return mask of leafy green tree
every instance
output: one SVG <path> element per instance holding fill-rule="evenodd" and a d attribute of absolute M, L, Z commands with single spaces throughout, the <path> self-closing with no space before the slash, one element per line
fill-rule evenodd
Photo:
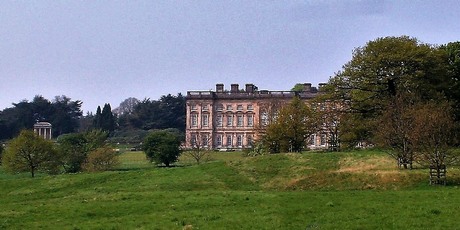
<path fill-rule="evenodd" d="M 300 152 L 305 148 L 306 140 L 317 131 L 317 120 L 312 109 L 303 101 L 298 97 L 294 97 L 291 102 L 280 109 L 279 113 L 274 122 L 268 125 L 264 138 L 264 142 L 268 145 L 271 152 Z"/>
<path fill-rule="evenodd" d="M 67 134 L 63 135 L 58 138 L 58 150 L 61 157 L 61 161 L 64 168 L 65 172 L 72 173 L 79 172 L 83 170 L 83 166 L 88 159 L 88 154 L 93 151 L 104 146 L 105 146 L 105 141 L 107 138 L 107 133 L 100 130 L 92 130 L 85 133 L 77 133 Z"/>
<path fill-rule="evenodd" d="M 68 133 L 72 133 L 78 130 L 79 124 L 79 120 L 82 116 L 81 106 L 82 102 L 78 100 L 74 101 L 66 96 L 62 95 L 63 96 L 56 96 L 53 101 L 52 106 L 52 113 L 49 121 L 53 126 L 53 136 L 57 137 L 57 136 Z"/>
<path fill-rule="evenodd" d="M 11 141 L 3 158 L 3 164 L 6 170 L 10 172 L 22 172 L 29 171 L 32 177 L 34 177 L 37 171 L 50 173 L 54 173 L 58 171 L 60 160 L 51 142 L 40 137 L 32 131 L 27 130 L 23 130 L 16 139 L 15 138 Z"/>
<path fill-rule="evenodd" d="M 460 121 L 460 41 L 455 42 L 451 42 L 446 45 L 440 46 L 440 50 L 445 52 L 449 65 L 449 71 L 452 80 L 445 83 L 446 84 L 444 92 L 446 95 L 448 100 L 453 102 L 453 106 L 455 118 L 456 121 Z"/>
<path fill-rule="evenodd" d="M 362 132 L 354 135 L 359 138 L 363 138 L 362 134 L 368 135 L 364 141 L 372 143 L 373 134 L 376 129 L 376 120 L 396 95 L 400 93 L 412 93 L 424 100 L 437 99 L 440 92 L 445 91 L 447 85 L 451 84 L 452 80 L 448 72 L 448 65 L 445 54 L 436 47 L 421 43 L 416 38 L 402 37 L 384 37 L 369 42 L 363 47 L 356 48 L 353 53 L 352 60 L 345 64 L 342 70 L 330 79 L 325 92 L 334 95 L 336 100 L 347 103 L 351 115 L 357 118 L 348 120 L 359 122 L 343 127 L 351 127 L 347 132 Z M 365 130 L 356 130 L 352 128 L 356 125 L 360 126 L 366 124 Z"/>
<path fill-rule="evenodd" d="M 62 164 L 64 168 L 65 172 L 72 173 L 78 172 L 82 170 L 82 165 L 85 161 L 87 156 L 87 139 L 83 133 L 74 133 L 72 134 L 66 134 L 59 137 L 58 140 L 59 145 L 58 148 L 59 153 L 62 155 Z"/>
<path fill-rule="evenodd" d="M 300 92 L 304 90 L 304 85 L 302 83 L 298 83 L 296 84 L 295 84 L 293 88 L 290 90 L 293 91 Z"/>
<path fill-rule="evenodd" d="M 180 147 L 181 141 L 177 134 L 162 130 L 164 131 L 155 131 L 146 137 L 143 144 L 143 149 L 147 157 L 151 162 L 155 162 L 157 164 L 164 164 L 168 167 L 170 167 L 170 164 L 176 162 L 181 153 Z"/>

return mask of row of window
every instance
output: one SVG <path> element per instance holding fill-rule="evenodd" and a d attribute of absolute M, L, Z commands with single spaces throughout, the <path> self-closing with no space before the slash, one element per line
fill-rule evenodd
<path fill-rule="evenodd" d="M 217 111 L 223 111 L 224 109 L 224 105 L 222 104 L 218 104 L 216 108 Z M 233 109 L 233 105 L 229 104 L 225 107 L 227 111 L 232 111 Z M 250 111 L 254 110 L 253 106 L 254 105 L 250 104 L 246 106 L 246 108 L 249 112 Z M 210 106 L 206 105 L 202 105 L 201 107 L 203 111 L 208 111 Z M 192 111 L 196 111 L 197 110 L 197 106 L 196 104 L 192 104 L 190 107 Z M 237 105 L 237 111 L 243 111 L 243 105 Z"/>
<path fill-rule="evenodd" d="M 254 116 L 253 114 L 249 114 L 227 115 L 218 114 L 217 116 L 216 114 L 216 126 L 219 127 L 223 127 L 224 125 L 224 116 L 225 118 L 225 123 L 226 127 L 233 127 L 236 119 L 236 127 L 243 127 L 245 126 L 244 122 L 246 119 L 246 127 L 253 127 L 254 125 Z M 202 114 L 201 117 L 201 126 L 204 127 L 209 127 L 209 115 L 207 114 Z M 198 125 L 198 114 L 191 114 L 191 126 L 193 127 L 197 127 Z"/>
<path fill-rule="evenodd" d="M 236 135 L 236 143 L 233 143 L 233 136 L 231 135 L 217 135 L 215 141 L 215 143 L 216 147 L 220 147 L 224 146 L 229 147 L 243 147 L 244 145 L 243 141 L 245 136 L 241 134 L 237 134 L 239 135 Z M 210 140 L 208 135 L 201 135 L 201 140 L 197 140 L 198 136 L 196 134 L 192 134 L 191 137 L 191 145 L 194 146 L 199 145 L 203 147 L 208 147 L 209 143 L 209 139 Z M 253 137 L 251 136 L 247 136 L 246 139 L 246 146 L 252 146 L 253 142 Z M 201 143 L 197 142 L 201 141 Z"/>

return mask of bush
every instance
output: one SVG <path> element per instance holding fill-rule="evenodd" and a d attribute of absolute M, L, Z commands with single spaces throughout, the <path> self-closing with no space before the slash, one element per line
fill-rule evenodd
<path fill-rule="evenodd" d="M 146 154 L 147 158 L 152 162 L 159 164 L 165 164 L 169 168 L 170 164 L 176 162 L 181 153 L 180 146 L 181 143 L 180 138 L 177 134 L 173 132 L 163 131 L 153 131 L 150 135 L 146 137 L 144 142 L 143 149 Z"/>
<path fill-rule="evenodd" d="M 109 147 L 101 147 L 89 153 L 87 157 L 87 161 L 83 166 L 84 170 L 87 171 L 94 172 L 111 170 L 120 164 L 117 153 L 112 149 Z"/>

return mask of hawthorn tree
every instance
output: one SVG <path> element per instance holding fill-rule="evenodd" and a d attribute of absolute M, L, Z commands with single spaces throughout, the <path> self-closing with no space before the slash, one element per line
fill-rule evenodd
<path fill-rule="evenodd" d="M 11 141 L 3 158 L 3 165 L 8 172 L 24 172 L 29 171 L 32 177 L 34 177 L 37 171 L 49 173 L 55 173 L 59 170 L 60 161 L 59 156 L 54 148 L 53 143 L 40 137 L 32 131 L 28 130 L 23 130 L 18 136 Z"/>
<path fill-rule="evenodd" d="M 146 155 L 150 162 L 154 162 L 157 164 L 165 164 L 168 168 L 172 163 L 176 162 L 181 153 L 180 146 L 181 142 L 180 137 L 176 133 L 163 130 L 155 131 L 148 135 L 145 139 L 143 145 L 143 149 Z"/>

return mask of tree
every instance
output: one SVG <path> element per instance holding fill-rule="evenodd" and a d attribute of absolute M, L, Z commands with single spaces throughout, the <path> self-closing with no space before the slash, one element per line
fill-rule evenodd
<path fill-rule="evenodd" d="M 180 146 L 181 142 L 177 134 L 171 132 L 165 131 L 154 131 L 144 139 L 143 149 L 147 157 L 151 162 L 155 162 L 157 164 L 165 164 L 169 168 L 170 164 L 176 162 L 181 153 Z"/>
<path fill-rule="evenodd" d="M 211 146 L 210 145 L 211 139 L 209 138 L 209 134 L 206 133 L 206 134 L 198 132 L 199 133 L 192 133 L 191 140 L 191 149 L 187 150 L 188 155 L 189 155 L 196 160 L 197 164 L 200 164 L 201 160 L 208 155 Z"/>
<path fill-rule="evenodd" d="M 308 106 L 298 97 L 294 97 L 290 103 L 282 107 L 274 122 L 268 125 L 264 139 L 264 141 L 269 148 L 271 152 L 300 152 L 304 149 L 306 141 L 313 134 L 317 131 L 317 120 L 315 119 L 313 110 Z"/>
<path fill-rule="evenodd" d="M 111 148 L 107 146 L 103 147 L 101 147 L 94 150 L 90 152 L 87 158 L 87 160 L 83 166 L 83 168 L 87 171 L 94 172 L 111 170 L 115 167 L 120 164 L 117 153 Z"/>
<path fill-rule="evenodd" d="M 131 114 L 122 114 L 119 118 L 120 129 L 141 129 L 146 130 L 161 129 L 174 128 L 184 132 L 185 130 L 185 97 L 179 93 L 176 97 L 170 94 L 164 95 L 158 101 L 152 100 L 147 98 L 136 104 Z"/>
<path fill-rule="evenodd" d="M 119 116 L 123 115 L 127 115 L 131 114 L 134 110 L 135 106 L 140 102 L 137 98 L 131 97 L 130 97 L 121 102 L 118 108 L 114 109 L 114 112 Z"/>
<path fill-rule="evenodd" d="M 88 160 L 88 154 L 93 151 L 104 146 L 105 146 L 105 141 L 107 138 L 107 133 L 100 130 L 92 130 L 85 133 L 77 133 L 67 134 L 63 135 L 58 138 L 58 151 L 61 156 L 61 163 L 64 168 L 65 172 L 72 173 L 78 172 L 82 171 L 84 165 Z"/>
<path fill-rule="evenodd" d="M 415 141 L 413 134 L 414 130 L 414 116 L 418 116 L 414 112 L 414 107 L 418 102 L 413 95 L 398 95 L 387 107 L 379 118 L 376 133 L 376 143 L 383 148 L 389 149 L 389 155 L 393 157 L 398 162 L 398 166 L 404 166 L 405 169 L 409 168 L 412 169 L 412 164 L 414 159 Z"/>
<path fill-rule="evenodd" d="M 102 111 L 100 106 L 98 106 L 96 111 L 96 115 L 94 117 L 93 124 L 93 128 L 97 129 L 101 129 L 102 125 Z"/>
<path fill-rule="evenodd" d="M 446 96 L 449 101 L 453 102 L 453 106 L 455 118 L 456 121 L 460 121 L 460 41 L 455 42 L 451 42 L 445 45 L 440 46 L 440 50 L 445 52 L 449 65 L 449 72 L 451 76 L 451 81 L 445 82 L 446 86 L 444 87 L 446 88 L 445 92 Z"/>
<path fill-rule="evenodd" d="M 438 179 L 439 178 L 441 169 L 446 169 L 446 166 L 450 164 L 458 164 L 459 162 L 460 156 L 453 151 L 451 151 L 456 138 L 455 125 L 451 105 L 445 101 L 431 101 L 426 103 L 418 105 L 413 111 L 414 117 L 413 121 L 414 125 L 413 129 L 411 133 L 417 155 L 417 161 L 423 165 L 427 165 L 436 170 Z"/>
<path fill-rule="evenodd" d="M 16 139 L 15 138 L 11 141 L 3 158 L 3 164 L 6 170 L 12 172 L 22 172 L 29 171 L 34 178 L 36 172 L 39 171 L 51 173 L 57 172 L 58 170 L 60 160 L 51 142 L 40 137 L 32 131 L 27 130 L 23 130 Z"/>
<path fill-rule="evenodd" d="M 94 118 L 94 128 L 96 129 L 100 129 L 107 132 L 112 133 L 115 129 L 116 123 L 116 119 L 111 110 L 111 108 L 110 104 L 106 103 L 103 108 L 101 112 L 101 110 L 100 106 L 98 106 L 95 117 Z"/>
<path fill-rule="evenodd" d="M 300 92 L 304 90 L 304 85 L 302 83 L 298 83 L 296 84 L 295 84 L 293 88 L 290 90 L 293 91 Z"/>
<path fill-rule="evenodd" d="M 453 81 L 448 72 L 448 65 L 445 54 L 436 47 L 421 43 L 417 39 L 401 36 L 380 38 L 369 42 L 363 47 L 356 48 L 353 53 L 352 60 L 345 64 L 342 70 L 329 80 L 327 93 L 333 94 L 337 100 L 348 103 L 350 115 L 357 118 L 349 120 L 359 122 L 354 125 L 365 125 L 366 130 L 358 130 L 350 129 L 349 132 L 358 131 L 362 133 L 353 135 L 357 137 L 363 134 L 368 135 L 365 141 L 371 143 L 376 127 L 376 120 L 392 100 L 400 93 L 412 93 L 424 100 L 434 99 L 439 96 L 438 92 L 446 91 L 446 85 L 450 85 Z M 348 127 L 354 127 L 351 123 Z"/>
<path fill-rule="evenodd" d="M 77 131 L 79 124 L 79 120 L 82 116 L 81 106 L 82 102 L 78 100 L 77 101 L 73 101 L 69 98 L 63 95 L 61 96 L 56 96 L 53 101 L 52 106 L 52 113 L 49 121 L 53 126 L 53 135 L 57 137 L 58 136 L 63 134 L 70 133 Z"/>
<path fill-rule="evenodd" d="M 3 143 L 2 145 L 0 142 L 0 166 L 2 163 L 2 155 L 4 151 Z"/>

